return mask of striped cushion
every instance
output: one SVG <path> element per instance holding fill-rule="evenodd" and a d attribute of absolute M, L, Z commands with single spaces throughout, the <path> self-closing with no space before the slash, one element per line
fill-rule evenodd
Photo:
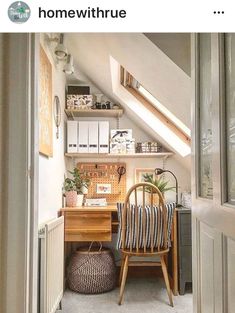
<path fill-rule="evenodd" d="M 154 227 L 153 244 L 156 249 L 159 243 L 162 248 L 163 242 L 162 230 L 163 228 L 162 213 L 157 206 L 154 206 L 153 209 Z M 174 210 L 175 206 L 175 202 L 166 204 L 167 216 L 167 225 L 168 243 L 168 247 L 170 247 L 170 243 L 173 215 Z M 137 209 L 138 218 L 139 222 L 139 245 L 138 243 L 139 248 L 144 248 L 143 224 L 142 219 L 143 221 L 143 209 L 141 205 Z M 124 207 L 124 203 L 117 203 L 118 215 L 119 225 L 118 232 L 117 247 L 118 249 L 122 248 L 121 231 L 122 233 L 122 211 Z M 150 248 L 151 243 L 150 232 L 150 222 L 151 206 L 145 206 L 146 218 L 146 247 Z M 131 224 L 133 228 L 132 231 L 133 236 L 132 241 L 132 249 L 138 248 L 136 246 L 137 241 L 136 239 L 135 210 L 135 206 L 131 204 L 131 218 L 132 222 Z M 127 216 L 126 235 L 126 239 L 125 248 L 130 248 L 130 241 L 129 216 Z M 159 237 L 158 235 L 158 224 L 160 228 Z"/>

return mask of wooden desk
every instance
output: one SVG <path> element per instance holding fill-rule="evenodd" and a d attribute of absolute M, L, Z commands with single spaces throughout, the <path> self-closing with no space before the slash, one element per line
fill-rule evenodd
<path fill-rule="evenodd" d="M 106 241 L 110 242 L 112 240 L 112 213 L 117 211 L 116 205 L 109 205 L 104 207 L 67 207 L 60 209 L 59 216 L 63 215 L 65 223 L 65 242 L 79 242 L 102 241 Z M 175 210 L 173 222 L 172 237 L 171 260 L 171 264 L 172 272 L 170 282 L 171 280 L 171 287 L 174 295 L 178 295 L 178 255 L 177 232 L 177 210 Z M 115 221 L 113 224 L 117 226 Z"/>
<path fill-rule="evenodd" d="M 112 212 L 117 212 L 117 208 L 116 205 L 109 205 L 104 207 L 69 207 L 63 208 L 59 211 L 59 215 L 63 215 L 65 223 L 65 242 L 74 242 L 107 241 L 112 241 Z"/>

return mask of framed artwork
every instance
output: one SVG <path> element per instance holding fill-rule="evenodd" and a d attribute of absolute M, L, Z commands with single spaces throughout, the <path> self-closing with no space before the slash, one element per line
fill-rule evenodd
<path fill-rule="evenodd" d="M 52 96 L 52 66 L 45 52 L 41 46 L 40 48 L 40 83 L 39 106 L 39 152 L 44 155 L 49 157 L 53 157 L 53 119 Z"/>
<path fill-rule="evenodd" d="M 157 176 L 155 174 L 155 169 L 151 168 L 136 168 L 135 171 L 135 183 L 145 182 L 143 181 L 145 181 L 144 176 L 147 174 L 153 177 Z"/>
<path fill-rule="evenodd" d="M 96 193 L 99 194 L 111 194 L 111 184 L 107 184 L 99 183 L 96 185 Z"/>

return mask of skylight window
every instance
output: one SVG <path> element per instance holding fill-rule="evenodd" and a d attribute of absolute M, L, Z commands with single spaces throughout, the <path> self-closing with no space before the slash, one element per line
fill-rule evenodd
<path fill-rule="evenodd" d="M 170 128 L 166 125 L 150 111 L 146 109 L 143 105 L 140 105 L 136 106 L 136 103 L 132 101 L 128 101 L 128 105 L 139 117 L 144 119 L 144 121 L 147 121 L 148 125 L 161 137 L 175 150 L 181 155 L 184 157 L 190 154 L 191 153 L 191 149 L 189 145 L 184 141 Z"/>
<path fill-rule="evenodd" d="M 121 66 L 120 69 L 120 79 L 121 85 L 137 100 L 134 100 L 135 104 L 134 107 L 128 100 L 129 106 L 134 112 L 147 122 L 149 126 L 171 146 L 175 150 L 182 156 L 188 156 L 191 152 L 191 140 L 190 136 L 191 134 L 190 129 L 171 112 L 161 103 L 147 90 L 127 71 Z"/>
<path fill-rule="evenodd" d="M 186 134 L 190 137 L 191 137 L 191 132 L 189 128 L 182 122 L 172 113 L 163 105 L 149 92 L 141 85 L 139 84 L 137 84 L 137 88 L 140 94 L 142 95 L 148 100 L 160 111 L 179 128 Z"/>
<path fill-rule="evenodd" d="M 175 116 L 167 109 L 143 87 L 139 82 L 114 59 L 110 56 L 111 77 L 113 92 L 122 102 L 141 119 L 160 137 L 170 146 L 183 157 L 188 156 L 191 152 L 191 145 L 190 130 Z"/>

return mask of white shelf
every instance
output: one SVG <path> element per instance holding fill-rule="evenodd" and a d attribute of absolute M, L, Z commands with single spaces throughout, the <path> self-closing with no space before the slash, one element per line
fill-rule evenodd
<path fill-rule="evenodd" d="M 173 155 L 173 152 L 161 152 L 157 153 L 144 153 L 126 154 L 111 154 L 85 153 L 65 153 L 66 158 L 67 157 L 74 158 L 165 158 Z"/>
<path fill-rule="evenodd" d="M 79 109 L 65 109 L 65 112 L 68 118 L 73 118 L 71 119 L 82 117 L 104 117 L 108 118 L 109 117 L 113 117 L 118 118 L 116 117 L 121 117 L 123 113 L 123 109 L 90 109 L 86 110 L 88 109 L 81 110 L 83 109 L 77 110 Z"/>

